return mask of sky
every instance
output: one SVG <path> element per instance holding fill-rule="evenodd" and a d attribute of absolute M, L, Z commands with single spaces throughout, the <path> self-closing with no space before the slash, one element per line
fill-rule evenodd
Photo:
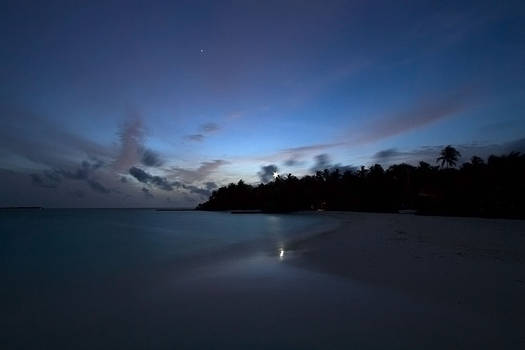
<path fill-rule="evenodd" d="M 0 206 L 35 205 L 50 207 L 191 207 L 205 200 L 216 187 L 241 180 L 253 184 L 270 180 L 269 173 L 305 175 L 324 167 L 403 163 L 417 164 L 421 160 L 434 164 L 440 149 L 449 144 L 461 151 L 463 162 L 475 154 L 481 157 L 525 149 L 525 4 L 517 1 L 129 1 L 3 1 L 0 13 Z"/>

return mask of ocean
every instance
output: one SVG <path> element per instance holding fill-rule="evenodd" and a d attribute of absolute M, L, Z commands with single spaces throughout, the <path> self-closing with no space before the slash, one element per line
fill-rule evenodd
<path fill-rule="evenodd" d="M 238 215 L 218 212 L 84 209 L 0 210 L 0 272 L 1 276 L 0 301 L 0 349 L 158 348 L 210 348 L 213 344 L 246 345 L 250 343 L 248 338 L 238 344 L 225 332 L 219 338 L 202 336 L 203 326 L 208 330 L 210 321 L 221 328 L 221 316 L 207 308 L 195 313 L 183 307 L 201 307 L 213 301 L 215 293 L 219 304 L 224 274 L 228 274 L 229 285 L 237 284 L 241 275 L 250 278 L 271 273 L 282 261 L 287 242 L 312 234 L 326 227 L 326 219 L 309 215 L 246 214 Z M 235 279 L 230 280 L 232 270 L 250 268 L 242 273 L 234 272 Z M 223 324 L 231 322 L 228 311 L 224 311 Z M 249 282 L 251 289 L 262 280 Z M 269 288 L 263 283 L 260 288 Z"/>
<path fill-rule="evenodd" d="M 247 214 L 237 215 L 219 212 L 91 209 L 48 209 L 44 210 L 20 210 L 0 211 L 0 251 L 2 258 L 2 270 L 11 282 L 30 283 L 38 279 L 49 281 L 65 279 L 81 274 L 86 278 L 96 278 L 139 268 L 153 268 L 157 264 L 166 264 L 220 252 L 243 245 L 253 250 L 279 251 L 287 240 L 306 234 L 321 223 L 322 219 L 304 215 Z"/>

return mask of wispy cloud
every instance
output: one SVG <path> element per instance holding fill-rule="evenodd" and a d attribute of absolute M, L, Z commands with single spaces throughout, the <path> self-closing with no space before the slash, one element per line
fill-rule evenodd
<path fill-rule="evenodd" d="M 331 143 L 317 144 L 302 146 L 283 149 L 281 151 L 282 153 L 291 154 L 295 154 L 302 153 L 306 152 L 319 151 L 340 146 L 345 144 L 345 142 L 338 142 L 336 143 Z"/>
<path fill-rule="evenodd" d="M 192 185 L 182 185 L 183 188 L 187 190 L 191 193 L 195 194 L 201 197 L 209 197 L 211 193 L 211 190 L 207 188 L 203 188 Z"/>
<path fill-rule="evenodd" d="M 152 186 L 165 191 L 172 191 L 175 189 L 180 189 L 188 191 L 190 193 L 198 195 L 200 197 L 208 197 L 213 189 L 217 188 L 217 185 L 213 182 L 208 182 L 204 184 L 204 187 L 201 187 L 190 184 L 186 184 L 179 181 L 170 181 L 165 177 L 152 175 L 140 168 L 133 167 L 128 171 L 135 179 L 144 184 Z M 148 195 L 152 195 L 151 190 L 143 186 L 142 191 Z"/>
<path fill-rule="evenodd" d="M 206 123 L 201 125 L 200 128 L 203 132 L 208 133 L 214 132 L 219 130 L 220 128 L 220 126 L 218 124 L 209 122 L 211 123 Z"/>
<path fill-rule="evenodd" d="M 143 187 L 141 190 L 147 198 L 154 198 L 154 196 L 148 188 Z"/>
<path fill-rule="evenodd" d="M 351 131 L 343 138 L 337 142 L 313 144 L 283 149 L 278 153 L 269 158 L 280 159 L 278 158 L 287 157 L 285 161 L 291 159 L 297 160 L 313 153 L 339 147 L 352 147 L 375 142 L 390 137 L 402 134 L 418 128 L 421 128 L 439 120 L 451 117 L 473 106 L 474 100 L 472 92 L 468 89 L 464 89 L 459 91 L 442 96 L 430 96 L 419 100 L 414 104 L 401 111 L 386 114 Z"/>
<path fill-rule="evenodd" d="M 283 162 L 284 166 L 291 167 L 299 166 L 300 165 L 304 163 L 298 159 L 300 158 L 296 155 L 292 155 L 291 157 L 287 159 Z"/>
<path fill-rule="evenodd" d="M 95 180 L 91 179 L 89 179 L 88 178 L 87 183 L 92 190 L 99 193 L 106 194 L 110 193 L 111 191 L 111 190 L 107 188 L 99 182 Z"/>
<path fill-rule="evenodd" d="M 135 117 L 127 121 L 121 128 L 120 133 L 119 131 L 120 147 L 119 152 L 114 164 L 115 168 L 120 171 L 128 169 L 138 163 L 141 157 L 141 152 L 144 134 L 144 130 L 141 118 Z"/>
<path fill-rule="evenodd" d="M 189 134 L 191 135 L 187 135 L 186 138 L 187 139 L 191 141 L 193 141 L 202 142 L 204 139 L 204 135 L 202 134 Z"/>
<path fill-rule="evenodd" d="M 404 153 L 399 152 L 396 148 L 390 148 L 388 149 L 382 150 L 377 152 L 373 155 L 373 159 L 380 161 L 389 160 L 403 154 Z"/>
<path fill-rule="evenodd" d="M 266 161 L 281 162 L 286 166 L 296 166 L 304 164 L 303 158 L 311 156 L 318 152 L 346 145 L 346 142 L 337 142 L 335 143 L 330 143 L 307 145 L 301 146 L 282 149 L 276 153 L 260 157 L 254 157 L 258 160 Z"/>
<path fill-rule="evenodd" d="M 142 152 L 141 163 L 146 166 L 153 167 L 158 167 L 163 166 L 164 162 L 160 155 L 156 152 L 152 150 L 148 149 L 143 149 Z"/>
<path fill-rule="evenodd" d="M 330 167 L 330 159 L 328 155 L 329 154 L 320 154 L 316 156 L 315 157 L 315 161 L 314 166 L 310 169 L 314 172 L 317 171 L 321 171 Z"/>
<path fill-rule="evenodd" d="M 32 184 L 40 187 L 51 188 L 56 188 L 65 180 L 81 181 L 86 183 L 92 190 L 98 193 L 107 194 L 112 191 L 103 185 L 93 177 L 93 173 L 104 166 L 104 162 L 100 160 L 95 160 L 94 162 L 82 161 L 79 167 L 73 170 L 67 169 L 44 170 L 41 174 L 33 173 L 29 175 L 32 181 Z"/>
<path fill-rule="evenodd" d="M 376 142 L 420 128 L 425 127 L 440 120 L 456 116 L 463 112 L 476 107 L 479 102 L 478 94 L 472 89 L 465 87 L 446 94 L 436 94 L 423 97 L 395 111 L 385 113 L 376 118 L 367 121 L 345 132 L 332 142 L 316 143 L 281 149 L 277 152 L 265 155 L 258 155 L 239 157 L 234 160 L 252 163 L 258 161 L 269 163 L 278 163 L 288 167 L 296 166 L 296 172 L 301 173 L 307 169 L 299 169 L 298 165 L 307 164 L 311 158 L 324 153 L 330 153 L 330 150 L 339 148 L 338 154 L 343 149 L 352 149 Z M 340 167 L 344 165 L 335 164 Z"/>
<path fill-rule="evenodd" d="M 381 140 L 389 137 L 398 135 L 427 125 L 442 119 L 450 117 L 463 111 L 472 106 L 473 99 L 470 91 L 464 90 L 441 97 L 435 98 L 423 98 L 403 111 L 388 114 L 381 118 L 359 128 L 359 130 L 354 130 L 350 133 L 348 142 L 352 144 L 365 144 Z"/>
<path fill-rule="evenodd" d="M 43 175 L 35 173 L 30 174 L 30 175 L 32 182 L 33 185 L 45 188 L 56 188 L 60 182 L 59 178 L 54 179 L 47 176 L 45 174 Z"/>
<path fill-rule="evenodd" d="M 81 207 L 104 206 L 141 206 L 141 199 L 136 196 L 137 188 L 130 180 L 131 176 L 121 176 L 119 168 L 126 164 L 142 165 L 150 167 L 160 167 L 163 162 L 162 156 L 144 146 L 145 135 L 142 123 L 138 117 L 123 125 L 117 135 L 117 144 L 103 145 L 65 129 L 62 125 L 53 123 L 51 118 L 46 118 L 23 108 L 0 105 L 0 113 L 2 117 L 2 128 L 0 128 L 0 168 L 9 168 L 11 172 L 0 172 L 0 192 L 3 196 L 0 200 L 4 205 L 12 205 L 77 206 Z M 187 196 L 191 189 L 172 193 L 174 200 L 184 205 L 191 205 L 198 200 Z M 107 195 L 102 203 L 99 195 Z M 127 200 L 123 203 L 121 195 L 126 196 Z"/>
<path fill-rule="evenodd" d="M 351 165 L 333 164 L 328 154 L 319 154 L 314 157 L 314 164 L 310 170 L 313 172 L 322 171 L 326 169 L 333 171 L 337 169 L 342 172 L 347 171 L 351 171 L 355 170 L 355 167 Z"/>
<path fill-rule="evenodd" d="M 26 162 L 30 162 L 39 167 L 61 168 L 72 163 L 70 159 L 86 158 L 109 159 L 114 156 L 112 149 L 65 130 L 61 125 L 56 124 L 29 110 L 0 104 L 0 115 L 2 115 L 2 128 L 0 128 L 0 151 Z M 12 164 L 11 168 L 17 168 L 17 164 Z M 0 160 L 1 165 L 4 160 Z"/>
<path fill-rule="evenodd" d="M 129 174 L 139 181 L 145 184 L 151 184 L 163 190 L 168 191 L 173 191 L 173 186 L 166 178 L 152 175 L 145 171 L 141 169 L 136 167 L 129 168 Z"/>
<path fill-rule="evenodd" d="M 221 126 L 216 123 L 210 122 L 202 124 L 201 124 L 198 129 L 199 129 L 199 133 L 191 134 L 185 136 L 185 138 L 191 141 L 202 142 L 206 137 L 215 132 L 216 132 L 221 129 Z"/>
<path fill-rule="evenodd" d="M 145 136 L 145 128 L 141 119 L 138 115 L 134 115 L 123 124 L 118 134 L 120 143 L 118 153 L 114 163 L 115 170 L 120 171 L 125 171 L 131 167 L 140 164 L 150 167 L 158 167 L 162 166 L 164 162 L 159 153 L 147 148 L 144 146 Z"/>
<path fill-rule="evenodd" d="M 65 178 L 73 180 L 85 180 L 96 170 L 103 166 L 105 162 L 98 161 L 92 164 L 88 161 L 82 161 L 80 167 L 72 171 L 63 169 L 55 170 L 55 174 L 62 176 Z"/>
<path fill-rule="evenodd" d="M 207 182 L 204 184 L 207 190 L 211 190 L 210 191 L 215 189 L 219 187 L 218 186 L 215 182 Z"/>
<path fill-rule="evenodd" d="M 227 161 L 219 159 L 207 162 L 202 162 L 200 166 L 196 169 L 188 169 L 177 167 L 172 168 L 171 171 L 174 176 L 179 179 L 186 183 L 200 182 L 207 178 L 211 174 L 216 171 L 220 167 L 228 163 Z"/>

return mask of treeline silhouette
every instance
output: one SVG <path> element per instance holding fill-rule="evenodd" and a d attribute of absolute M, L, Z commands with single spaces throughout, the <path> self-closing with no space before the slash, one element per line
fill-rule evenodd
<path fill-rule="evenodd" d="M 403 164 L 392 165 L 386 171 L 379 163 L 370 167 L 343 171 L 337 169 L 318 171 L 314 174 L 298 178 L 290 174 L 284 177 L 279 176 L 272 182 L 252 186 L 241 181 L 236 184 L 232 183 L 214 191 L 207 202 L 197 205 L 197 210 L 242 210 L 255 209 L 271 212 L 285 212 L 301 210 L 335 210 L 389 212 L 395 212 L 405 209 L 413 209 L 422 214 L 494 217 L 525 218 L 525 155 L 515 152 L 500 156 L 491 155 L 486 162 L 479 157 L 474 157 L 457 169 L 455 165 L 460 155 L 452 146 L 446 146 L 437 159 L 441 166 L 433 166 L 425 162 L 420 162 L 418 166 Z"/>

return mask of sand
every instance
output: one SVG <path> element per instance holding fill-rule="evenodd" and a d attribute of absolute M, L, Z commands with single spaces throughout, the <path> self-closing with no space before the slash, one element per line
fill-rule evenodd
<path fill-rule="evenodd" d="M 511 344 L 525 346 L 525 333 L 520 334 L 525 323 L 525 221 L 513 220 L 418 216 L 414 215 L 367 213 L 321 213 L 327 216 L 341 220 L 338 228 L 292 244 L 289 248 L 298 252 L 298 258 L 289 260 L 290 264 L 319 272 L 337 275 L 372 286 L 401 293 L 422 304 L 433 305 L 471 314 L 491 327 L 497 326 L 509 333 L 504 336 L 516 337 Z"/>

